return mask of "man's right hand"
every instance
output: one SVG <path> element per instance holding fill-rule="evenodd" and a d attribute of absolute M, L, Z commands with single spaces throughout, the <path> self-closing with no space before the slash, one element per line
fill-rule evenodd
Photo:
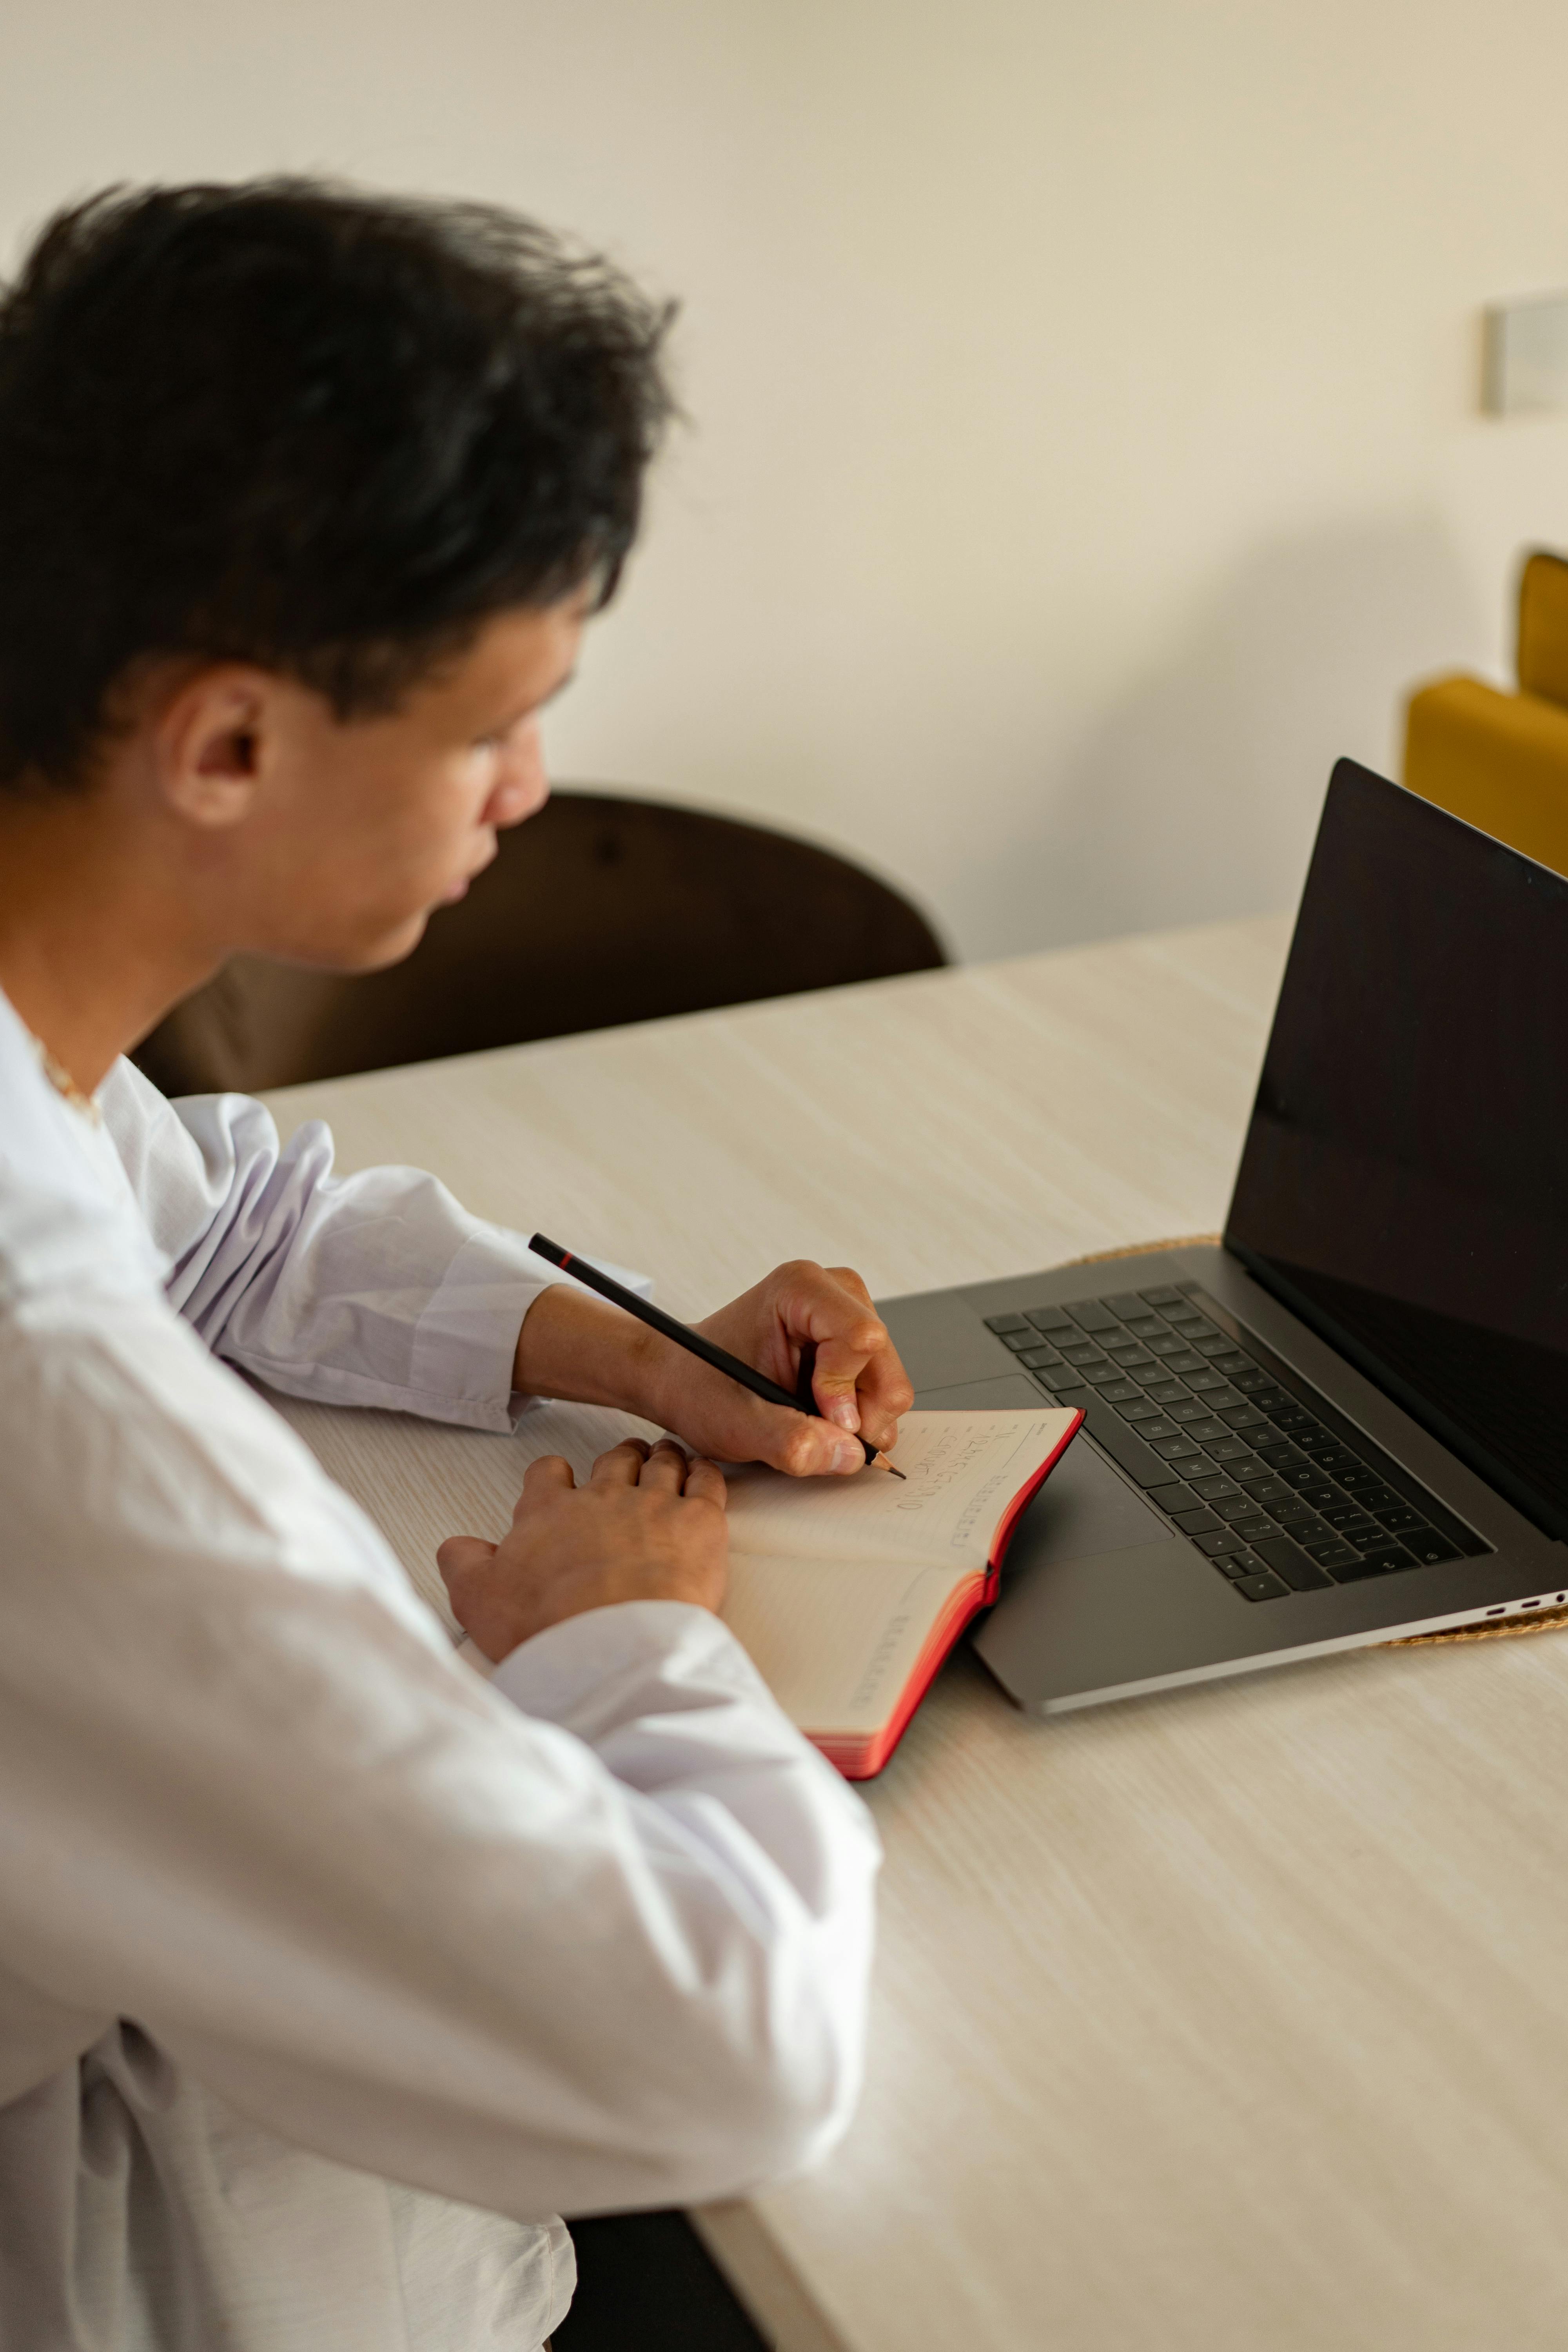
<path fill-rule="evenodd" d="M 476 1645 L 496 1663 L 543 1628 L 591 1609 L 635 1600 L 679 1600 L 718 1611 L 725 1595 L 728 1564 L 725 1485 L 718 1467 L 664 1439 L 652 1448 L 630 1439 L 596 1460 L 587 1485 L 577 1487 L 570 1464 L 557 1455 L 530 1465 L 508 1533 L 498 1545 L 465 1536 L 447 1538 L 436 1555 L 456 1616 Z"/>

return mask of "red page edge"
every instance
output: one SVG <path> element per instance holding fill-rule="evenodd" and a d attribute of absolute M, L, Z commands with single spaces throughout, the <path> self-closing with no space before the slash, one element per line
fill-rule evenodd
<path fill-rule="evenodd" d="M 1055 1448 L 1013 1499 L 996 1530 L 987 1570 L 958 1591 L 932 1629 L 932 1634 L 884 1728 L 856 1746 L 826 1738 L 813 1742 L 846 1780 L 856 1781 L 873 1779 L 884 1769 L 931 1683 L 968 1623 L 998 1596 L 1000 1568 L 1020 1517 L 1084 1423 L 1086 1415 L 1079 1407 Z M 835 1745 L 847 1752 L 834 1755 Z"/>

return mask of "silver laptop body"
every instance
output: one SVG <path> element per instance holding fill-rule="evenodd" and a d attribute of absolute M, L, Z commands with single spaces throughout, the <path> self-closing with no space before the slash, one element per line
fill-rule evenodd
<path fill-rule="evenodd" d="M 979 1625 L 973 1645 L 1017 1704 L 1041 1714 L 1568 1602 L 1568 881 L 1347 761 L 1333 772 L 1221 1247 L 1194 1245 L 879 1303 L 924 1407 L 984 1409 L 1050 1398 L 1084 1405 L 1088 1425 L 1014 1536 L 998 1604 Z"/>

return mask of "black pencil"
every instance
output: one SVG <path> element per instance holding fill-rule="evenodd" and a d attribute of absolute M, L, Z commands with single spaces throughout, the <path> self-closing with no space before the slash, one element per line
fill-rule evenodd
<path fill-rule="evenodd" d="M 597 1266 L 536 1233 L 528 1244 L 531 1251 L 716 1370 L 738 1382 L 764 1402 L 815 1417 L 823 1417 L 806 1384 L 810 1372 L 803 1366 L 802 1394 L 794 1394 L 602 1272 Z M 880 1465 L 900 1479 L 905 1475 L 863 1436 L 859 1440 L 868 1465 Z"/>

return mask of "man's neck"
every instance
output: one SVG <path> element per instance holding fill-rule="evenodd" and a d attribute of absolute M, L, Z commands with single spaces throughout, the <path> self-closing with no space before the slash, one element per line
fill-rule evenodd
<path fill-rule="evenodd" d="M 61 793 L 0 803 L 0 985 L 22 1021 L 86 1096 L 95 1093 L 117 1057 L 137 1043 L 175 1002 L 210 975 L 214 961 L 192 938 L 166 879 L 127 859 L 124 843 L 113 840 L 114 817 L 92 798 Z"/>

